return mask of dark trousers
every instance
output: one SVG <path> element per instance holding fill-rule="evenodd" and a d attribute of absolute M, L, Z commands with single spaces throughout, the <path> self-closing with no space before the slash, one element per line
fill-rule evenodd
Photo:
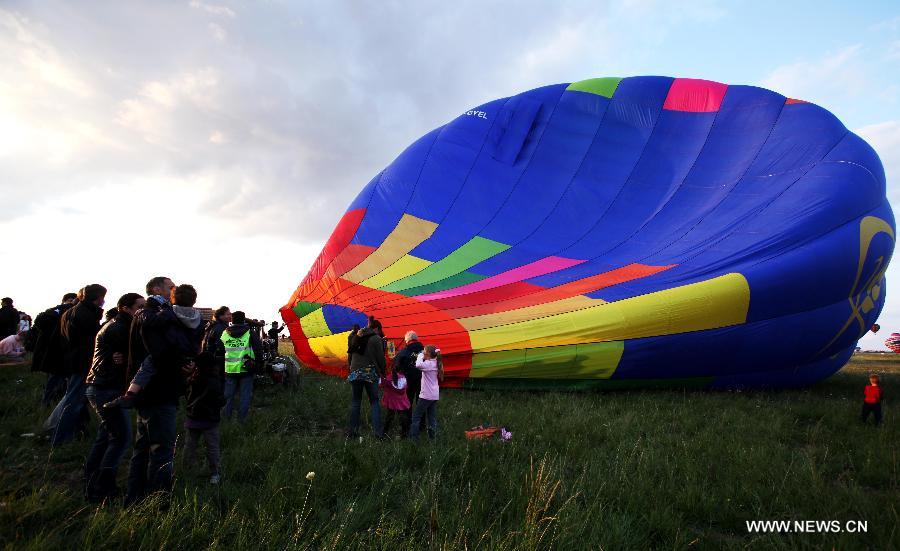
<path fill-rule="evenodd" d="M 134 444 L 134 449 L 129 468 L 126 503 L 131 503 L 141 499 L 153 492 L 167 492 L 171 491 L 174 468 L 173 467 L 177 429 L 176 424 L 177 404 L 166 404 L 138 409 L 137 424 L 137 433 Z"/>
<path fill-rule="evenodd" d="M 49 373 L 42 397 L 42 405 L 47 406 L 58 402 L 65 395 L 67 382 L 67 376 L 55 373 Z"/>
<path fill-rule="evenodd" d="M 417 441 L 420 431 L 420 425 L 423 419 L 427 417 L 428 433 L 431 439 L 436 437 L 438 425 L 436 415 L 438 400 L 426 400 L 419 397 L 412 418 L 410 432 L 410 438 Z"/>
<path fill-rule="evenodd" d="M 351 381 L 352 397 L 350 416 L 350 426 L 349 433 L 352 437 L 358 435 L 360 424 L 360 413 L 362 396 L 364 389 L 368 396 L 370 404 L 373 431 L 376 436 L 382 436 L 383 434 L 381 423 L 379 397 L 377 383 L 373 382 L 357 381 Z"/>
<path fill-rule="evenodd" d="M 386 409 L 384 433 L 389 434 L 396 416 L 399 420 L 401 438 L 408 437 L 411 420 L 411 409 L 400 410 Z"/>
<path fill-rule="evenodd" d="M 207 458 L 211 474 L 220 474 L 220 442 L 219 423 L 214 426 L 206 429 L 187 428 L 187 432 L 185 442 L 185 460 L 190 463 L 195 462 L 198 444 L 201 438 L 205 441 L 206 447 Z"/>
<path fill-rule="evenodd" d="M 868 403 L 864 402 L 863 405 L 861 415 L 861 423 L 867 423 L 867 420 L 870 414 L 874 414 L 875 421 L 875 425 L 878 426 L 882 419 L 882 414 L 881 403 Z"/>
<path fill-rule="evenodd" d="M 118 397 L 121 393 L 116 390 L 105 390 L 89 385 L 85 392 L 88 402 L 99 418 L 98 432 L 93 445 L 87 456 L 84 467 L 85 491 L 89 498 L 101 499 L 113 495 L 118 491 L 115 484 L 116 475 L 120 464 L 132 440 L 131 421 L 127 410 L 120 408 L 103 409 L 104 404 Z"/>

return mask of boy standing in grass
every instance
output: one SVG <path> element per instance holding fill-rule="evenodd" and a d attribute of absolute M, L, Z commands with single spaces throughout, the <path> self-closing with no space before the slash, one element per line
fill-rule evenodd
<path fill-rule="evenodd" d="M 883 398 L 883 394 L 882 389 L 879 385 L 879 378 L 877 374 L 871 374 L 869 377 L 869 382 L 864 389 L 864 401 L 861 416 L 861 421 L 865 424 L 870 413 L 874 413 L 875 422 L 875 426 L 879 426 L 882 419 L 881 403 Z"/>

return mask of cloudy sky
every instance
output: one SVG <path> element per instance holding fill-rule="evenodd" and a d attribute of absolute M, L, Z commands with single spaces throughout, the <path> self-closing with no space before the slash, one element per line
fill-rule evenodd
<path fill-rule="evenodd" d="M 140 291 L 149 277 L 162 274 L 197 286 L 201 306 L 225 304 L 270 321 L 304 275 L 344 210 L 363 186 L 413 140 L 471 107 L 542 85 L 596 77 L 659 74 L 762 86 L 825 106 L 875 147 L 885 164 L 891 201 L 900 206 L 900 4 L 890 1 L 828 7 L 818 2 L 674 2 L 647 0 L 567 2 L 220 2 L 213 0 L 133 2 L 2 1 L 0 10 L 0 233 L 7 238 L 0 252 L 0 293 L 33 314 L 56 303 L 62 293 L 96 281 L 110 288 L 109 301 L 127 291 Z M 888 271 L 888 303 L 881 320 L 886 330 L 900 330 L 900 261 Z M 863 339 L 864 348 L 877 348 L 885 333 Z"/>

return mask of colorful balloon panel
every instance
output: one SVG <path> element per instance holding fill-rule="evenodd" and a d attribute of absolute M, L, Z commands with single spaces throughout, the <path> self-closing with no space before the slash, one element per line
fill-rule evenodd
<path fill-rule="evenodd" d="M 420 138 L 363 188 L 339 222 L 318 258 L 282 311 L 299 358 L 312 368 L 337 375 L 346 373 L 347 336 L 353 324 L 364 324 L 368 314 L 381 320 L 386 336 L 399 344 L 408 329 L 443 350 L 448 385 L 591 388 L 676 386 L 790 386 L 812 383 L 839 370 L 882 309 L 885 298 L 885 272 L 894 248 L 895 230 L 881 163 L 873 149 L 824 108 L 759 88 L 677 77 L 599 78 L 545 87 L 482 104 Z"/>

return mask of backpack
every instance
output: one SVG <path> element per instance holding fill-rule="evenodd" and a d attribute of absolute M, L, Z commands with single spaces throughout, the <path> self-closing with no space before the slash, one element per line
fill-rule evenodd
<path fill-rule="evenodd" d="M 42 332 L 46 332 L 48 336 L 52 334 L 54 328 L 59 326 L 61 315 L 58 308 L 52 308 L 42 312 L 35 318 L 30 331 L 28 333 L 24 345 L 26 351 L 34 352 L 38 339 Z"/>
<path fill-rule="evenodd" d="M 359 354 L 363 355 L 366 353 L 366 349 L 369 338 L 375 335 L 374 333 L 372 333 L 362 336 L 356 336 L 351 344 L 348 349 L 348 352 L 354 354 Z"/>

